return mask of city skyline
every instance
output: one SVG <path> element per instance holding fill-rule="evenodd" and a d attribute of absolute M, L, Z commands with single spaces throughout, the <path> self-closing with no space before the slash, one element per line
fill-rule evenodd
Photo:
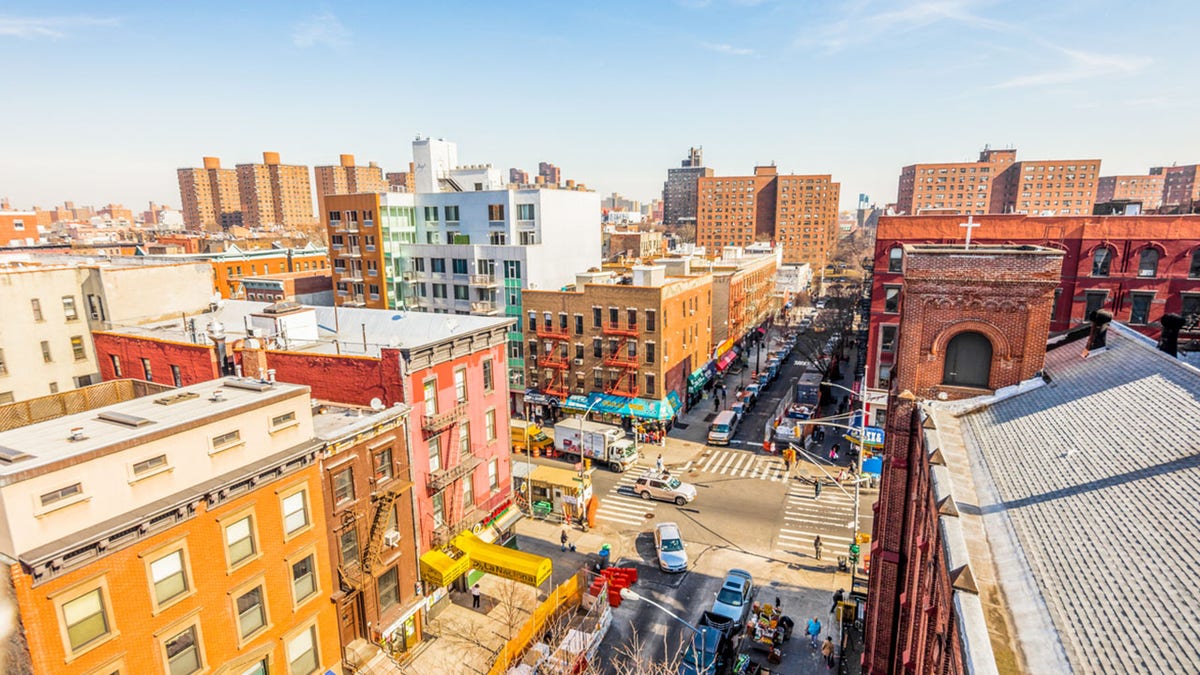
<path fill-rule="evenodd" d="M 418 134 L 454 140 L 467 150 L 459 161 L 535 171 L 544 160 L 601 194 L 619 193 L 644 201 L 660 196 L 666 173 L 692 145 L 705 147 L 705 163 L 719 175 L 745 175 L 753 165 L 775 163 L 784 173 L 829 173 L 842 184 L 841 208 L 851 208 L 861 191 L 879 205 L 895 200 L 898 170 L 909 163 L 967 161 L 985 145 L 1016 148 L 1026 158 L 1099 157 L 1106 175 L 1145 173 L 1150 166 L 1200 161 L 1200 138 L 1185 136 L 1198 95 L 1181 85 L 1199 59 L 1183 40 L 1170 40 L 1159 19 L 1168 14 L 1176 27 L 1200 17 L 1200 8 L 1172 1 L 1151 17 L 1114 2 L 1064 4 L 1053 7 L 954 0 L 894 3 L 860 2 L 832 9 L 756 0 L 691 0 L 646 6 L 630 3 L 585 8 L 538 3 L 519 13 L 484 5 L 465 13 L 441 7 L 349 7 L 272 3 L 229 11 L 132 4 L 104 13 L 79 3 L 16 3 L 0 14 L 0 55 L 23 67 L 11 73 L 9 89 L 33 104 L 6 107 L 0 118 L 13 133 L 0 166 L 0 193 L 19 208 L 62 203 L 179 203 L 175 169 L 197 165 L 197 156 L 220 156 L 230 165 L 256 161 L 263 151 L 279 152 L 297 165 L 330 165 L 346 152 L 391 171 L 407 171 L 410 140 Z M 519 67 L 499 70 L 478 64 L 515 58 Z M 366 91 L 374 104 L 355 102 Z"/>

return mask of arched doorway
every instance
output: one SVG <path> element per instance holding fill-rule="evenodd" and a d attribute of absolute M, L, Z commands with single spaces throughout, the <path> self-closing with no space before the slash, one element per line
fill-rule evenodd
<path fill-rule="evenodd" d="M 984 388 L 989 388 L 991 362 L 993 349 L 990 340 L 980 333 L 969 331 L 955 336 L 947 345 L 944 366 L 943 383 L 949 385 Z"/>

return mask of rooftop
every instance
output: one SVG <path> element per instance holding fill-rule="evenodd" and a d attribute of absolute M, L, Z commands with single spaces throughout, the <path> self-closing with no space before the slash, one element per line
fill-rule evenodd
<path fill-rule="evenodd" d="M 502 317 L 489 317 L 361 308 L 316 306 L 302 308 L 315 313 L 317 340 L 305 342 L 290 338 L 285 346 L 288 351 L 379 357 L 383 348 L 410 350 L 439 343 L 451 338 L 480 331 L 486 331 L 514 323 L 514 319 Z M 213 320 L 221 323 L 229 340 L 247 338 L 252 315 L 264 315 L 271 303 L 241 300 L 222 300 L 214 311 L 187 317 L 195 320 L 197 332 L 194 337 L 180 319 L 142 325 L 118 327 L 108 332 L 182 342 L 210 344 L 203 332 Z"/>
<path fill-rule="evenodd" d="M 313 421 L 314 435 L 321 440 L 330 441 L 371 428 L 375 425 L 393 418 L 407 416 L 411 410 L 410 406 L 397 403 L 390 407 L 380 405 L 373 408 L 334 403 L 314 401 L 313 412 Z"/>
<path fill-rule="evenodd" d="M 986 397 L 925 405 L 936 429 L 928 429 L 930 452 L 939 449 L 947 468 L 932 467 L 950 483 L 981 601 L 1002 603 L 1004 612 L 984 612 L 998 664 L 1006 648 L 1023 654 L 1026 668 L 1048 672 L 1200 672 L 1200 587 L 1193 583 L 1200 571 L 1200 521 L 1194 514 L 1200 491 L 1200 371 L 1157 350 L 1149 340 L 1116 323 L 1108 330 L 1108 347 L 1082 358 L 1083 342 L 1054 344 L 1045 361 L 1045 375 Z M 997 582 L 1003 596 L 988 590 Z"/>

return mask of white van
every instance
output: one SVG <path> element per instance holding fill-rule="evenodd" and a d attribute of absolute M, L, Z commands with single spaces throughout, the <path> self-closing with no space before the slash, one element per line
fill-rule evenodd
<path fill-rule="evenodd" d="M 708 443 L 714 445 L 728 445 L 736 430 L 738 423 L 738 418 L 733 411 L 727 410 L 719 413 L 710 426 L 708 434 Z"/>

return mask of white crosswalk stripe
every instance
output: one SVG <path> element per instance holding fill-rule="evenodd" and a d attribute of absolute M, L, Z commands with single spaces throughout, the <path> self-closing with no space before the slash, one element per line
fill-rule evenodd
<path fill-rule="evenodd" d="M 691 467 L 694 472 L 776 482 L 786 482 L 788 478 L 782 460 L 776 457 L 758 455 L 752 452 L 733 450 L 713 450 L 700 457 Z"/>
<path fill-rule="evenodd" d="M 656 502 L 641 499 L 632 489 L 639 477 L 654 467 L 654 463 L 642 461 L 636 464 L 621 475 L 614 486 L 600 498 L 600 504 L 597 508 L 596 518 L 604 521 L 640 527 L 646 523 L 646 515 L 655 512 Z"/>

